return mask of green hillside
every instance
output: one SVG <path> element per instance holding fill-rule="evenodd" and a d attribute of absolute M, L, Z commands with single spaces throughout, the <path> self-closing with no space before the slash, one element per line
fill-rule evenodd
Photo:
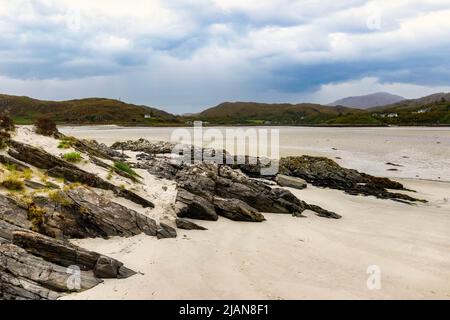
<path fill-rule="evenodd" d="M 58 102 L 54 101 L 45 101 L 24 97 L 5 95 L 0 95 L 0 112 L 7 112 L 17 124 L 27 124 L 31 123 L 38 117 L 47 117 L 53 119 L 56 123 L 75 124 L 105 124 L 148 125 L 175 124 L 179 123 L 179 119 L 175 116 L 161 110 L 144 106 L 129 104 L 117 100 L 97 98 L 93 98 L 65 101 Z"/>
<path fill-rule="evenodd" d="M 345 107 L 332 107 L 315 104 L 271 104 L 248 102 L 227 102 L 206 110 L 195 117 L 214 124 L 249 124 L 296 125 L 331 124 L 338 119 L 344 119 L 347 117 L 356 123 L 361 120 L 361 124 L 369 124 L 374 122 L 364 117 L 364 111 Z"/>

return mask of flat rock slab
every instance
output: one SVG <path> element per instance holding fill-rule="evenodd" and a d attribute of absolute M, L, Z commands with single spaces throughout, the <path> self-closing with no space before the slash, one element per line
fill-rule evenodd
<path fill-rule="evenodd" d="M 297 189 L 303 189 L 307 188 L 307 182 L 303 179 L 295 177 L 288 176 L 280 174 L 276 176 L 276 181 L 280 186 L 285 187 L 289 187 Z"/>

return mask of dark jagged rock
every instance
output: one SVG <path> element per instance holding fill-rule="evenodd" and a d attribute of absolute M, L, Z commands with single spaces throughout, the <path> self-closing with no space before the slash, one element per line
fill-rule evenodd
<path fill-rule="evenodd" d="M 13 238 L 15 230 L 16 231 L 26 231 L 26 229 L 24 229 L 15 225 L 9 223 L 5 221 L 0 219 L 0 240 L 4 242 L 13 242 Z"/>
<path fill-rule="evenodd" d="M 301 178 L 316 186 L 325 187 L 341 190 L 353 195 L 372 195 L 384 199 L 390 199 L 400 201 L 408 201 L 412 202 L 417 201 L 425 202 L 424 200 L 416 199 L 404 194 L 391 192 L 386 189 L 401 190 L 406 190 L 402 184 L 387 178 L 375 177 L 367 174 L 361 173 L 356 170 L 343 168 L 334 161 L 330 159 L 321 157 L 302 156 L 300 157 L 292 157 L 282 158 L 280 162 L 280 173 L 290 176 Z"/>
<path fill-rule="evenodd" d="M 89 289 L 101 283 L 101 280 L 95 278 L 92 272 L 88 271 L 79 271 L 79 282 L 74 286 L 69 285 L 71 282 L 73 273 L 66 268 L 44 260 L 29 253 L 25 250 L 13 244 L 0 244 L 0 276 L 2 280 L 0 295 L 9 299 L 21 298 L 24 299 L 36 299 L 40 297 L 44 299 L 59 297 L 60 293 L 81 291 Z"/>
<path fill-rule="evenodd" d="M 55 300 L 62 296 L 62 294 L 42 286 L 36 282 L 30 280 L 22 277 L 12 275 L 8 273 L 0 271 L 0 300 Z"/>
<path fill-rule="evenodd" d="M 7 165 L 14 166 L 16 170 L 23 171 L 30 168 L 26 165 L 21 162 L 18 161 L 11 157 L 4 155 L 0 155 L 0 163 Z"/>
<path fill-rule="evenodd" d="M 128 150 L 140 152 L 145 152 L 151 154 L 167 154 L 172 153 L 175 147 L 175 144 L 167 142 L 162 141 L 154 142 L 149 141 L 145 139 L 134 140 L 136 141 L 131 140 L 124 142 L 117 142 L 112 145 L 111 148 L 117 150 Z"/>
<path fill-rule="evenodd" d="M 321 216 L 327 216 L 331 218 L 340 218 L 340 216 L 316 206 L 311 206 L 295 197 L 290 191 L 282 189 L 274 189 L 262 182 L 249 178 L 239 171 L 227 166 L 219 166 L 213 163 L 202 163 L 197 165 L 186 166 L 183 170 L 179 171 L 176 177 L 179 189 L 176 206 L 178 216 L 196 219 L 217 220 L 217 212 L 218 206 L 215 206 L 215 200 L 220 198 L 238 200 L 243 202 L 235 202 L 227 206 L 220 202 L 224 208 L 220 209 L 222 214 L 235 220 L 241 219 L 245 221 L 259 221 L 263 217 L 257 216 L 253 212 L 290 213 L 299 216 L 304 210 L 309 209 Z M 248 207 L 244 207 L 241 203 L 245 203 Z M 253 213 L 250 219 L 248 213 Z M 250 211 L 249 207 L 255 209 Z"/>
<path fill-rule="evenodd" d="M 3 195 L 0 195 L 0 221 L 2 220 L 16 226 L 27 229 L 31 228 L 31 223 L 28 218 L 28 212 L 26 208 L 22 207 L 14 200 Z"/>
<path fill-rule="evenodd" d="M 116 195 L 127 199 L 143 206 L 144 207 L 154 207 L 154 204 L 150 201 L 129 190 L 118 187 L 94 174 L 85 171 L 70 163 L 52 155 L 38 148 L 12 140 L 10 143 L 11 147 L 8 152 L 11 156 L 17 159 L 28 163 L 42 169 L 46 169 L 50 176 L 62 178 L 66 179 L 67 181 L 83 183 L 89 186 L 107 190 L 112 190 Z"/>
<path fill-rule="evenodd" d="M 176 224 L 177 228 L 187 230 L 207 230 L 207 228 L 200 226 L 186 219 L 181 218 L 177 218 L 176 220 Z"/>
<path fill-rule="evenodd" d="M 146 154 L 140 157 L 141 161 L 134 166 L 135 168 L 144 169 L 150 173 L 160 178 L 169 179 L 174 179 L 178 171 L 182 169 L 182 166 L 175 161 L 168 158 L 151 156 Z"/>
<path fill-rule="evenodd" d="M 176 238 L 177 236 L 177 234 L 176 229 L 170 226 L 165 223 L 160 223 L 160 227 L 157 232 L 157 238 L 159 239 L 172 238 Z"/>
<path fill-rule="evenodd" d="M 48 182 L 45 184 L 40 183 L 35 181 L 29 180 L 25 180 L 24 182 L 26 186 L 32 189 L 38 190 L 41 189 L 59 189 L 59 186 L 53 183 L 49 182 Z"/>
<path fill-rule="evenodd" d="M 217 213 L 221 216 L 223 216 L 231 220 L 238 221 L 261 222 L 265 220 L 264 216 L 255 209 L 251 207 L 244 202 L 240 200 L 236 199 L 224 199 L 217 197 L 214 198 L 214 203 Z"/>
<path fill-rule="evenodd" d="M 71 244 L 67 241 L 63 241 L 48 237 L 38 233 L 27 230 L 13 232 L 13 243 L 18 246 L 24 249 L 29 253 L 42 258 L 47 261 L 66 267 L 77 265 L 82 270 L 92 270 L 100 256 L 100 254 L 86 250 Z"/>
<path fill-rule="evenodd" d="M 181 218 L 190 218 L 194 219 L 216 221 L 218 220 L 218 216 L 212 203 L 212 202 L 200 196 L 194 194 L 183 189 L 179 189 L 177 195 L 176 202 L 176 206 L 177 216 Z"/>
<path fill-rule="evenodd" d="M 38 227 L 39 231 L 51 237 L 64 238 L 76 238 L 122 236 L 127 237 L 143 233 L 154 236 L 156 235 L 157 226 L 154 220 L 139 213 L 114 202 L 110 201 L 85 187 L 76 187 L 60 193 L 52 199 L 41 197 L 34 197 L 30 211 L 35 212 L 40 212 L 42 216 L 42 222 Z"/>
<path fill-rule="evenodd" d="M 300 178 L 283 175 L 280 174 L 276 176 L 276 181 L 280 186 L 285 187 L 289 187 L 297 189 L 303 189 L 307 188 L 307 184 L 306 181 Z"/>

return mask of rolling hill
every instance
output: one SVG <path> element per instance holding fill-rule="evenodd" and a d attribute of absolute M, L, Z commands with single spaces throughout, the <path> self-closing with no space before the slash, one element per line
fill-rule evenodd
<path fill-rule="evenodd" d="M 382 106 L 399 102 L 405 100 L 405 98 L 400 96 L 384 92 L 379 92 L 367 95 L 347 97 L 336 101 L 328 105 L 331 106 L 344 106 L 348 107 L 365 109 L 373 107 Z"/>
<path fill-rule="evenodd" d="M 0 113 L 8 113 L 16 124 L 31 124 L 36 118 L 44 116 L 52 119 L 59 124 L 77 124 L 81 125 L 110 124 L 137 126 L 174 126 L 191 125 L 194 120 L 201 120 L 212 125 L 314 125 L 355 126 L 410 125 L 450 125 L 450 93 L 439 93 L 418 99 L 401 101 L 397 103 L 366 109 L 359 109 L 341 106 L 328 106 L 307 103 L 297 104 L 276 104 L 249 102 L 226 102 L 205 110 L 200 113 L 177 116 L 155 108 L 139 105 L 129 104 L 118 100 L 99 98 L 92 98 L 64 101 L 46 101 L 25 97 L 6 95 L 0 95 Z"/>
<path fill-rule="evenodd" d="M 0 112 L 7 112 L 15 122 L 19 124 L 27 124 L 31 123 L 38 117 L 44 116 L 50 118 L 58 123 L 71 124 L 139 124 L 146 125 L 175 124 L 179 122 L 178 117 L 164 111 L 155 108 L 125 103 L 114 99 L 93 98 L 64 101 L 46 101 L 34 99 L 27 97 L 4 95 L 0 95 Z"/>
<path fill-rule="evenodd" d="M 348 117 L 354 117 L 360 119 L 361 124 L 374 124 L 376 123 L 366 117 L 364 111 L 345 107 L 333 107 L 316 104 L 272 104 L 248 102 L 226 102 L 201 112 L 196 118 L 216 124 L 260 124 L 283 125 L 318 124 L 339 124 L 339 121 L 333 123 L 338 119 Z"/>
<path fill-rule="evenodd" d="M 417 99 L 405 100 L 398 103 L 373 108 L 366 110 L 378 119 L 383 118 L 382 121 L 388 124 L 407 125 L 450 125 L 450 93 L 438 93 Z"/>

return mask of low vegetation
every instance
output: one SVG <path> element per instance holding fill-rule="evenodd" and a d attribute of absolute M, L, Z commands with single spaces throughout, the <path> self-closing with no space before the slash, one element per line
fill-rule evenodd
<path fill-rule="evenodd" d="M 6 114 L 1 114 L 0 117 L 0 129 L 7 131 L 13 131 L 15 128 L 13 120 Z"/>
<path fill-rule="evenodd" d="M 58 131 L 56 125 L 56 123 L 49 118 L 44 117 L 40 117 L 39 119 L 38 117 L 34 123 L 36 133 L 47 136 L 51 136 L 57 133 Z"/>
<path fill-rule="evenodd" d="M 127 174 L 131 177 L 136 178 L 142 178 L 136 172 L 125 163 L 123 162 L 115 162 L 114 164 L 114 168 Z"/>
<path fill-rule="evenodd" d="M 44 219 L 46 212 L 44 209 L 32 203 L 28 208 L 28 220 L 32 223 L 32 228 L 31 226 L 32 231 L 39 232 L 40 226 L 44 223 Z"/>
<path fill-rule="evenodd" d="M 3 178 L 3 179 L 1 183 L 2 186 L 7 189 L 11 191 L 20 191 L 24 189 L 25 185 L 23 181 L 20 176 L 16 173 L 12 173 Z"/>
<path fill-rule="evenodd" d="M 58 148 L 61 149 L 68 149 L 72 147 L 74 143 L 75 139 L 71 137 L 64 137 L 59 141 Z"/>
<path fill-rule="evenodd" d="M 76 152 L 70 152 L 68 153 L 67 153 L 62 156 L 64 160 L 74 163 L 79 162 L 83 159 L 80 153 Z"/>

